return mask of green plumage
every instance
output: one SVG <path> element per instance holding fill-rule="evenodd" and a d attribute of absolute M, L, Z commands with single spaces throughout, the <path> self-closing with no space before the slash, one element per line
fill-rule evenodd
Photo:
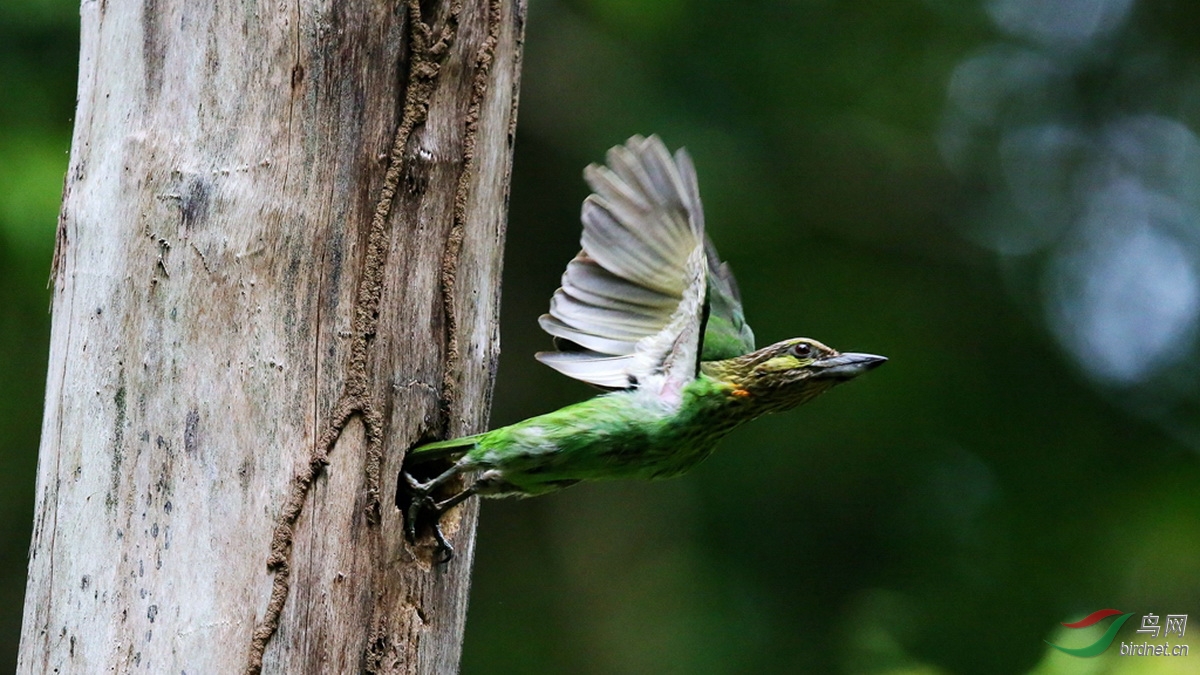
<path fill-rule="evenodd" d="M 485 496 L 519 495 L 530 496 L 557 490 L 580 481 L 629 478 L 656 479 L 679 475 L 709 455 L 718 440 L 749 412 L 749 407 L 723 392 L 731 387 L 703 376 L 686 385 L 678 410 L 642 400 L 646 396 L 637 390 L 624 390 L 606 394 L 489 432 L 470 437 L 426 445 L 412 450 L 410 461 L 418 464 L 426 459 L 454 457 L 463 470 L 485 472 L 476 493 Z"/>
<path fill-rule="evenodd" d="M 705 235 L 698 190 L 690 158 L 681 149 L 673 158 L 658 139 L 636 137 L 609 151 L 607 167 L 590 166 L 584 173 L 594 192 L 584 201 L 582 251 L 569 265 L 540 325 L 553 336 L 559 351 L 538 353 L 539 360 L 571 377 L 615 391 L 483 434 L 426 444 L 410 450 L 405 459 L 401 484 L 408 503 L 398 495 L 397 504 L 405 508 L 408 539 L 415 541 L 418 521 L 428 517 L 445 561 L 453 552 L 439 526 L 442 515 L 468 497 L 535 496 L 589 480 L 670 478 L 685 472 L 711 454 L 719 440 L 740 424 L 761 415 L 793 408 L 887 360 L 869 354 L 842 354 L 812 339 L 794 338 L 755 350 L 753 333 L 744 318 L 736 280 Z"/>

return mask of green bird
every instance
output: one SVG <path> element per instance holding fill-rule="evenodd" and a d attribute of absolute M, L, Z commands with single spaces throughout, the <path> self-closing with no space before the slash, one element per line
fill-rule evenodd
<path fill-rule="evenodd" d="M 634 137 L 607 152 L 607 166 L 589 165 L 583 175 L 593 191 L 582 204 L 582 251 L 570 261 L 540 326 L 554 338 L 556 351 L 536 353 L 536 359 L 572 378 L 612 391 L 589 400 L 478 435 L 430 443 L 411 449 L 404 460 L 401 486 L 407 488 L 407 505 L 397 493 L 397 505 L 406 511 L 406 537 L 415 542 L 418 519 L 429 518 L 444 563 L 454 554 L 440 527 L 440 518 L 468 497 L 532 496 L 556 491 L 581 481 L 629 478 L 655 480 L 679 476 L 708 456 L 721 438 L 742 423 L 806 403 L 827 390 L 887 361 L 883 356 L 839 352 L 813 339 L 793 338 L 756 350 L 752 331 L 745 321 L 736 280 L 707 237 L 695 171 L 688 153 L 681 148 L 672 157 L 659 137 Z"/>

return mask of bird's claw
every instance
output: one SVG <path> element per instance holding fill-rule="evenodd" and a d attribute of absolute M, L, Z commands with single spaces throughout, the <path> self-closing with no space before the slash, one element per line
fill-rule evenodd
<path fill-rule="evenodd" d="M 434 537 L 438 545 L 438 550 L 434 558 L 434 563 L 438 565 L 443 565 L 449 562 L 454 556 L 454 552 L 453 548 L 446 539 L 442 531 L 439 520 L 433 524 L 433 529 Z"/>
<path fill-rule="evenodd" d="M 405 530 L 406 538 L 410 545 L 415 545 L 417 537 L 417 522 L 423 511 L 433 515 L 432 529 L 438 550 L 434 557 L 435 564 L 441 565 L 449 562 L 454 556 L 454 551 L 442 530 L 440 520 L 448 509 L 443 507 L 442 503 L 435 502 L 429 495 L 421 495 L 413 501 L 406 516 Z"/>
<path fill-rule="evenodd" d="M 425 496 L 427 496 L 434 481 L 421 482 L 405 470 L 401 474 L 408 485 L 410 489 Z"/>
<path fill-rule="evenodd" d="M 434 557 L 435 564 L 442 565 L 448 563 L 454 556 L 454 551 L 441 528 L 440 519 L 448 510 L 462 501 L 463 496 L 456 496 L 440 502 L 434 500 L 432 493 L 442 482 L 437 479 L 421 482 L 405 471 L 401 475 L 413 494 L 413 498 L 405 515 L 405 537 L 410 545 L 415 545 L 417 538 L 417 523 L 423 513 L 429 513 L 433 516 L 432 528 L 438 551 Z"/>
<path fill-rule="evenodd" d="M 410 545 L 415 545 L 417 537 L 417 522 L 421 512 L 431 507 L 435 507 L 435 503 L 430 495 L 431 489 L 429 482 L 423 483 L 419 481 L 406 471 L 402 471 L 401 476 L 408 487 L 412 497 L 405 514 L 405 537 Z"/>

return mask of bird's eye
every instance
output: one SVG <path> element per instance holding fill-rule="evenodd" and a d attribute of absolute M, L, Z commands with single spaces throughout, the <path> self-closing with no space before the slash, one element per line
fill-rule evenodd
<path fill-rule="evenodd" d="M 812 355 L 813 349 L 811 345 L 806 343 L 796 343 L 790 347 L 791 354 L 799 358 L 807 358 Z"/>

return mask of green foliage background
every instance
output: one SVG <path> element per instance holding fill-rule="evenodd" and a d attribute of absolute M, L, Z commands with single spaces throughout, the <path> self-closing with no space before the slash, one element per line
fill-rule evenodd
<path fill-rule="evenodd" d="M 505 270 L 501 363 L 492 424 L 505 424 L 589 396 L 593 392 L 534 363 L 532 353 L 548 344 L 535 325 L 577 244 L 582 167 L 633 133 L 660 133 L 670 146 L 687 145 L 698 166 L 711 235 L 739 275 L 748 315 L 762 344 L 798 334 L 892 358 L 888 366 L 793 413 L 762 420 L 733 434 L 713 457 L 685 478 L 663 483 L 584 485 L 544 499 L 484 504 L 463 672 L 684 673 L 784 672 L 913 673 L 1200 672 L 1200 640 L 1191 659 L 1074 659 L 1048 649 L 1043 639 L 1078 647 L 1092 640 L 1057 627 L 1097 609 L 1200 615 L 1200 474 L 1194 330 L 1177 335 L 1152 373 L 1118 383 L 1099 375 L 1048 307 L 1046 253 L 1001 254 L 980 242 L 980 227 L 1003 239 L 1011 216 L 989 207 L 1006 188 L 995 143 L 983 132 L 965 171 L 948 169 L 945 141 L 955 111 L 947 91 L 961 63 L 984 50 L 1023 42 L 999 17 L 1020 2 L 760 0 L 735 4 L 708 0 L 533 0 L 530 10 Z M 0 668 L 13 665 L 19 631 L 49 328 L 46 281 L 70 136 L 78 45 L 77 6 L 61 0 L 7 0 L 0 10 L 0 372 Z M 1027 101 L 1020 112 L 1098 127 L 1122 114 L 1155 114 L 1192 129 L 1200 123 L 1200 7 L 1167 1 L 1114 2 L 1132 8 L 1084 57 L 1054 45 L 1024 45 L 1071 67 L 1069 99 Z M 1176 238 L 1195 264 L 1197 221 L 1186 214 Z M 1099 333 L 1132 356 L 1147 335 Z"/>

